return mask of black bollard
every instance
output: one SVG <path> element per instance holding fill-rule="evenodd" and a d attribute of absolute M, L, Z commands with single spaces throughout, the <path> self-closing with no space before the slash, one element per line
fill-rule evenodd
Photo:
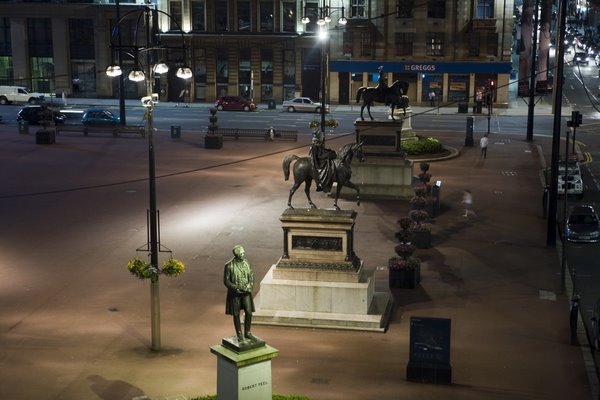
<path fill-rule="evenodd" d="M 579 309 L 579 305 L 580 295 L 575 295 L 571 298 L 570 317 L 570 325 L 571 339 L 570 341 L 572 345 L 577 345 L 577 328 Z"/>

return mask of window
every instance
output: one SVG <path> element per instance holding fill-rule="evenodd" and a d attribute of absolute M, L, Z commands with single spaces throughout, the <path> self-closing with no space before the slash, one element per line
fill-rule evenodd
<path fill-rule="evenodd" d="M 312 1 L 308 1 L 305 3 L 304 16 L 309 18 L 309 23 L 305 24 L 305 32 L 315 32 L 317 29 L 317 24 L 316 24 L 319 14 L 319 3 Z"/>
<path fill-rule="evenodd" d="M 172 18 L 169 18 L 169 30 L 176 31 L 180 30 L 182 23 L 182 4 L 180 0 L 169 1 L 169 12 Z"/>
<path fill-rule="evenodd" d="M 35 56 L 42 57 L 40 56 L 51 57 L 53 54 L 52 41 L 51 18 L 27 18 L 27 27 L 29 51 L 30 56 Z"/>
<path fill-rule="evenodd" d="M 344 55 L 349 55 L 351 56 L 353 52 L 353 33 L 346 30 L 343 33 L 343 51 Z"/>
<path fill-rule="evenodd" d="M 409 56 L 413 54 L 413 49 L 414 33 L 410 32 L 397 32 L 395 36 L 396 56 Z"/>
<path fill-rule="evenodd" d="M 444 32 L 428 32 L 426 42 L 426 55 L 431 56 L 444 56 Z"/>
<path fill-rule="evenodd" d="M 261 99 L 264 100 L 271 99 L 273 96 L 273 49 L 261 49 Z"/>
<path fill-rule="evenodd" d="M 470 33 L 469 38 L 469 55 L 472 56 L 479 56 L 480 52 L 480 32 L 475 31 Z"/>
<path fill-rule="evenodd" d="M 351 0 L 350 3 L 350 17 L 353 18 L 366 18 L 366 0 Z"/>
<path fill-rule="evenodd" d="M 239 95 L 247 99 L 251 98 L 253 95 L 251 86 L 252 82 L 251 71 L 251 51 L 248 47 L 240 50 L 239 58 L 238 84 L 239 82 Z"/>
<path fill-rule="evenodd" d="M 290 99 L 295 97 L 295 77 L 296 73 L 295 64 L 295 54 L 294 50 L 284 50 L 283 55 L 283 73 L 284 95 L 284 99 Z"/>
<path fill-rule="evenodd" d="M 496 56 L 497 56 L 498 52 L 498 34 L 494 32 L 488 32 L 487 37 L 487 55 Z"/>
<path fill-rule="evenodd" d="M 361 33 L 361 56 L 371 56 L 374 49 L 373 49 L 371 33 L 369 32 L 365 32 Z"/>
<path fill-rule="evenodd" d="M 191 5 L 192 31 L 206 31 L 205 18 L 205 0 L 192 0 Z"/>
<path fill-rule="evenodd" d="M 11 39 L 10 28 L 10 18 L 6 17 L 0 19 L 0 55 L 11 55 L 12 53 Z"/>
<path fill-rule="evenodd" d="M 238 26 L 237 27 L 238 31 L 251 31 L 250 5 L 249 1 L 238 1 L 237 6 L 237 15 L 238 23 L 237 21 Z"/>
<path fill-rule="evenodd" d="M 430 18 L 445 18 L 445 10 L 446 2 L 443 0 L 428 0 L 427 5 L 427 17 Z"/>
<path fill-rule="evenodd" d="M 477 19 L 493 18 L 494 16 L 494 1 L 492 0 L 477 0 Z"/>
<path fill-rule="evenodd" d="M 215 31 L 228 31 L 228 25 L 227 21 L 228 17 L 228 4 L 226 0 L 217 0 L 215 6 Z"/>
<path fill-rule="evenodd" d="M 414 0 L 397 0 L 396 8 L 397 10 L 397 17 L 400 18 L 413 18 L 413 12 Z"/>
<path fill-rule="evenodd" d="M 261 1 L 259 7 L 260 5 L 260 32 L 273 32 L 274 27 L 273 20 L 273 12 L 274 14 L 273 5 L 273 1 Z"/>
<path fill-rule="evenodd" d="M 72 59 L 89 60 L 95 59 L 94 33 L 93 20 L 91 19 L 69 19 L 69 34 L 70 54 Z"/>
<path fill-rule="evenodd" d="M 282 29 L 283 32 L 296 32 L 296 22 L 297 18 L 296 5 L 296 1 L 287 1 L 283 2 Z"/>
<path fill-rule="evenodd" d="M 217 97 L 228 95 L 228 58 L 227 49 L 218 49 L 217 52 L 216 66 L 217 70 Z"/>

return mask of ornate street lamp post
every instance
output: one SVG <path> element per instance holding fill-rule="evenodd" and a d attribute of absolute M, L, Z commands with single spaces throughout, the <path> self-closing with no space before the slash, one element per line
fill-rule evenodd
<path fill-rule="evenodd" d="M 313 18 L 317 18 L 316 23 L 318 26 L 318 37 L 320 42 L 321 62 L 320 88 L 321 96 L 320 123 L 321 140 L 324 140 L 325 136 L 326 102 L 326 80 L 328 65 L 329 33 L 328 25 L 331 21 L 331 13 L 337 10 L 341 10 L 341 16 L 338 20 L 338 25 L 345 26 L 348 22 L 344 15 L 344 7 L 332 7 L 325 4 L 327 0 L 323 0 L 323 6 L 318 8 L 318 16 L 314 14 Z M 305 10 L 305 14 L 302 19 L 302 23 L 306 25 L 310 22 L 310 17 L 306 13 L 306 8 Z"/>
<path fill-rule="evenodd" d="M 134 69 L 129 72 L 128 79 L 135 82 L 146 81 L 146 96 L 140 100 L 146 109 L 146 121 L 145 132 L 148 140 L 149 184 L 148 235 L 148 241 L 145 248 L 139 249 L 149 251 L 151 268 L 158 272 L 158 254 L 161 250 L 160 245 L 156 189 L 153 113 L 155 103 L 158 99 L 158 94 L 153 93 L 153 84 L 156 74 L 162 74 L 167 72 L 169 68 L 165 62 L 159 62 L 157 56 L 159 52 L 171 49 L 185 50 L 184 37 L 180 27 L 169 14 L 148 6 L 126 13 L 116 24 L 115 30 L 119 30 L 122 23 L 126 20 L 136 20 L 135 45 L 115 45 L 111 39 L 111 48 L 121 53 L 127 54 L 135 60 Z M 160 305 L 158 273 L 152 275 L 151 282 L 151 320 L 152 350 L 161 350 L 160 323 Z M 171 47 L 161 44 L 158 29 L 158 13 L 166 15 L 170 20 L 176 24 L 181 36 L 181 47 Z M 177 69 L 177 77 L 188 80 L 192 75 L 190 68 L 182 66 Z M 122 75 L 122 71 L 119 65 L 109 65 L 106 71 L 107 75 L 114 77 Z M 138 43 L 138 32 L 140 28 L 145 28 L 145 43 Z M 145 63 L 141 63 L 141 56 L 145 56 Z M 141 66 L 145 66 L 145 73 Z"/>

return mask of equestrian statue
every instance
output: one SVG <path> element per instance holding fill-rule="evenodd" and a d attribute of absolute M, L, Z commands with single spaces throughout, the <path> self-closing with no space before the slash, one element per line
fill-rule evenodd
<path fill-rule="evenodd" d="M 361 120 L 364 120 L 363 113 L 365 107 L 366 107 L 370 118 L 374 119 L 370 112 L 370 108 L 376 101 L 391 106 L 391 119 L 395 121 L 394 114 L 395 107 L 402 108 L 406 116 L 406 109 L 409 105 L 409 99 L 406 94 L 410 83 L 403 81 L 395 81 L 389 88 L 386 82 L 385 76 L 382 72 L 384 66 L 380 66 L 378 71 L 380 76 L 378 85 L 375 87 L 371 87 L 363 86 L 358 89 L 356 97 L 356 102 L 359 103 L 362 96 L 363 103 L 361 107 Z"/>
<path fill-rule="evenodd" d="M 357 205 L 360 205 L 360 192 L 358 187 L 350 181 L 352 173 L 350 164 L 354 156 L 360 161 L 364 161 L 364 155 L 362 149 L 362 143 L 352 143 L 344 145 L 336 152 L 325 147 L 322 139 L 314 137 L 312 143 L 308 157 L 299 157 L 293 154 L 285 157 L 282 164 L 285 181 L 289 180 L 290 174 L 290 167 L 293 161 L 292 173 L 293 171 L 294 182 L 289 192 L 288 203 L 288 209 L 294 209 L 291 203 L 294 194 L 304 181 L 305 192 L 310 208 L 317 208 L 310 198 L 310 190 L 313 179 L 317 184 L 317 191 L 330 192 L 334 182 L 337 182 L 334 204 L 335 210 L 341 210 L 337 204 L 342 187 L 346 186 L 356 191 Z"/>

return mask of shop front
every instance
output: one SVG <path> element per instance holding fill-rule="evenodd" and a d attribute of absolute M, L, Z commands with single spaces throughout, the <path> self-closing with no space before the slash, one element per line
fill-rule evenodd
<path fill-rule="evenodd" d="M 412 104 L 430 104 L 430 93 L 434 91 L 437 105 L 449 104 L 458 102 L 474 104 L 478 93 L 492 93 L 493 100 L 499 107 L 508 103 L 508 86 L 510 78 L 511 66 L 509 62 L 497 62 L 419 63 L 397 62 L 354 61 L 340 60 L 330 62 L 330 75 L 337 75 L 337 79 L 331 79 L 332 86 L 336 82 L 338 87 L 330 87 L 331 101 L 337 101 L 341 104 L 351 101 L 357 87 L 364 86 L 375 86 L 373 79 L 379 68 L 383 65 L 383 73 L 387 73 L 388 83 L 398 80 L 409 82 L 408 96 Z M 350 82 L 342 82 L 346 78 Z M 349 93 L 348 87 L 352 88 Z"/>

